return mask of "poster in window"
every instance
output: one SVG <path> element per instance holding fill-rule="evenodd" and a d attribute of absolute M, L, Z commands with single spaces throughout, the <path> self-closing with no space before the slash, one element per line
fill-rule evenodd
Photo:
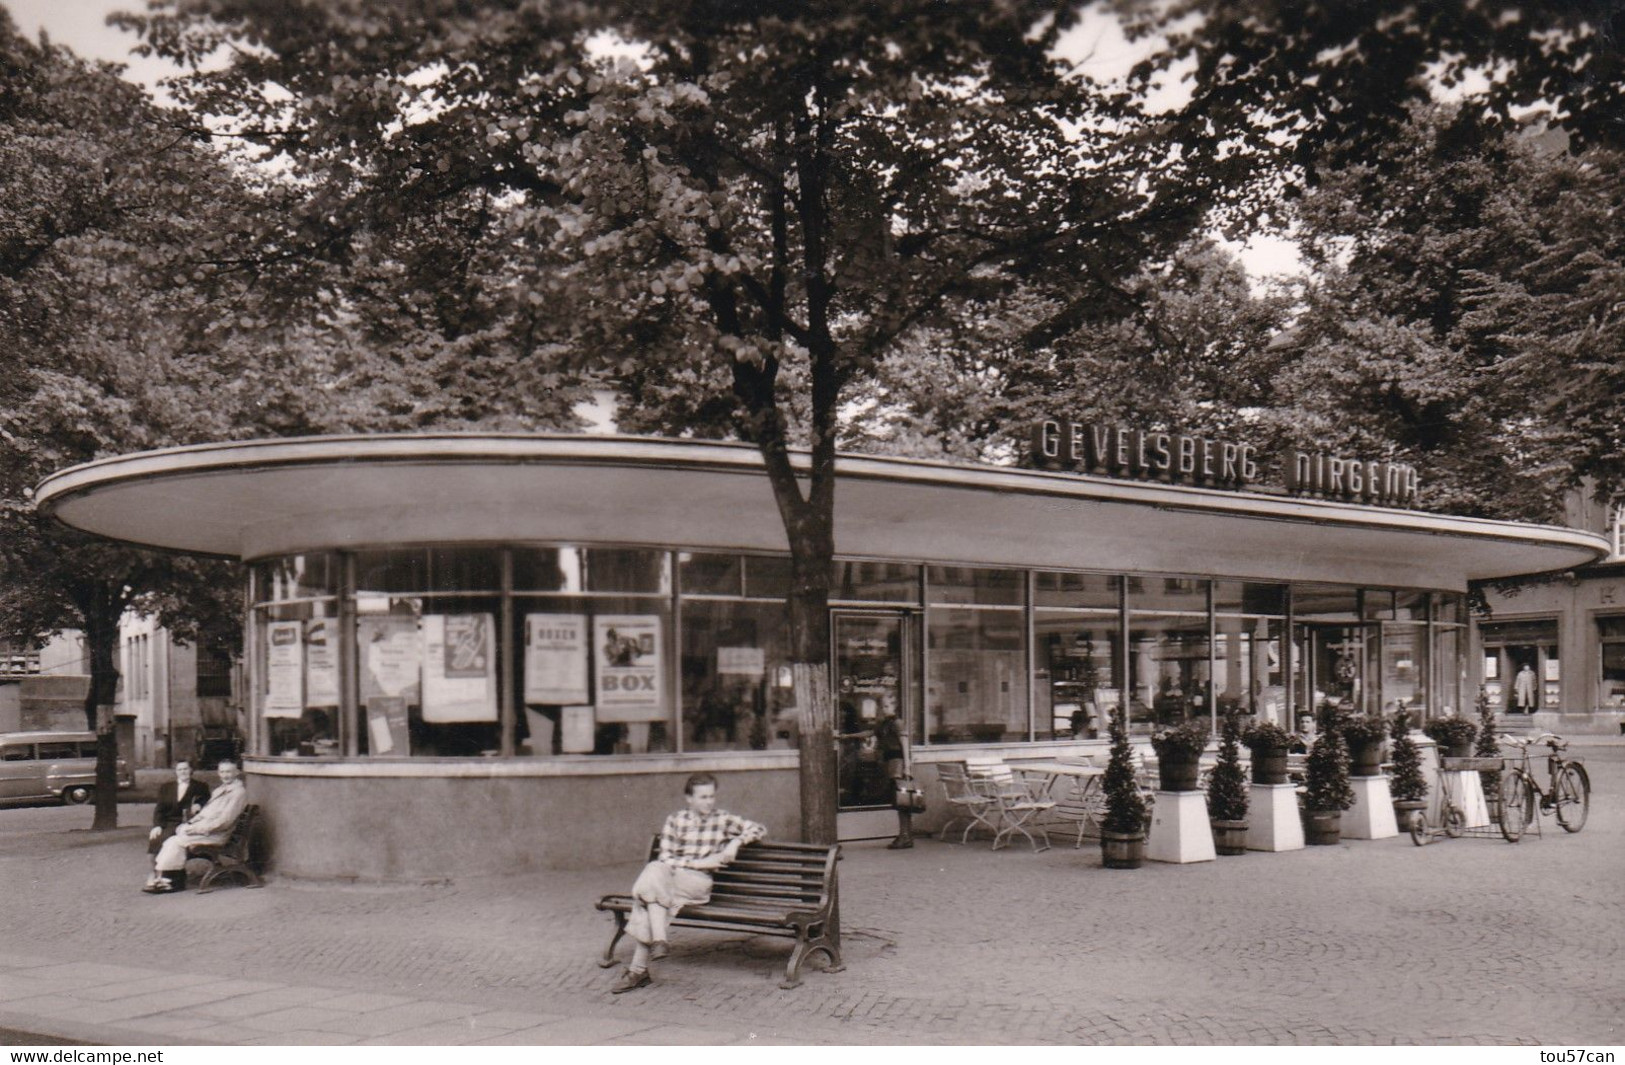
<path fill-rule="evenodd" d="M 1551 682 L 1556 682 L 1560 680 L 1560 659 L 1554 656 L 1550 655 L 1544 660 L 1544 681 Z"/>
<path fill-rule="evenodd" d="M 409 717 L 406 701 L 398 696 L 376 696 L 366 702 L 369 746 L 369 754 L 379 756 L 392 754 L 402 756 L 410 754 L 410 747 L 408 723 Z"/>
<path fill-rule="evenodd" d="M 599 723 L 621 723 L 663 720 L 661 673 L 661 618 L 657 615 L 602 615 L 594 618 L 594 656 L 596 691 L 596 718 Z"/>
<path fill-rule="evenodd" d="M 360 697 L 364 703 L 378 696 L 400 696 L 409 704 L 418 702 L 419 686 L 420 652 L 417 617 L 402 615 L 360 617 L 357 623 L 357 643 L 360 662 Z"/>
<path fill-rule="evenodd" d="M 753 647 L 718 647 L 716 652 L 717 658 L 717 673 L 761 678 L 765 673 L 765 652 L 763 648 Z"/>
<path fill-rule="evenodd" d="M 302 623 L 298 621 L 272 621 L 267 626 L 267 659 L 264 713 L 266 717 L 301 717 L 304 709 L 302 687 L 303 667 Z"/>
<path fill-rule="evenodd" d="M 588 699 L 586 616 L 578 614 L 533 613 L 525 617 L 524 702 L 531 705 L 585 704 Z"/>
<path fill-rule="evenodd" d="M 567 754 L 591 754 L 595 746 L 595 714 L 593 705 L 561 707 L 561 752 Z"/>
<path fill-rule="evenodd" d="M 305 672 L 305 706 L 310 707 L 335 707 L 339 705 L 339 674 L 337 660 L 337 635 L 336 622 L 332 619 L 312 619 L 304 622 Z"/>
<path fill-rule="evenodd" d="M 428 723 L 493 722 L 498 718 L 493 636 L 494 620 L 491 614 L 426 615 L 422 618 L 423 656 L 422 718 Z"/>

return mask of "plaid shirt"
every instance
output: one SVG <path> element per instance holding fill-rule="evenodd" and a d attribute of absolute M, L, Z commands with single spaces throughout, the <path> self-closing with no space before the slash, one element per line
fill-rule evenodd
<path fill-rule="evenodd" d="M 764 838 L 767 833 L 765 826 L 721 810 L 715 810 L 708 816 L 701 816 L 688 809 L 683 809 L 668 816 L 661 831 L 660 860 L 677 868 L 693 868 L 696 862 L 720 852 L 734 837 L 741 837 L 748 843 Z"/>

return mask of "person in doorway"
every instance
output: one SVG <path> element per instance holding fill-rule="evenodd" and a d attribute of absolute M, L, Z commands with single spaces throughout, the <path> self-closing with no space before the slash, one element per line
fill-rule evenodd
<path fill-rule="evenodd" d="M 854 732 L 844 732 L 836 738 L 847 741 L 866 741 L 872 739 L 887 777 L 891 781 L 894 791 L 898 782 L 907 778 L 906 738 L 897 710 L 894 698 L 888 693 L 882 700 L 880 716 L 872 728 Z M 912 833 L 912 811 L 897 808 L 898 832 L 895 838 L 887 844 L 888 849 L 910 849 L 914 844 Z"/>
<path fill-rule="evenodd" d="M 717 779 L 709 773 L 695 773 L 685 782 L 685 808 L 668 816 L 662 826 L 658 858 L 645 866 L 632 887 L 633 902 L 627 928 L 636 944 L 628 969 L 610 989 L 616 995 L 650 985 L 649 962 L 666 957 L 669 952 L 668 934 L 669 920 L 685 906 L 702 904 L 710 899 L 713 872 L 734 862 L 742 845 L 762 839 L 768 834 L 765 826 L 716 808 Z"/>
<path fill-rule="evenodd" d="M 1524 714 L 1534 712 L 1536 701 L 1536 676 L 1531 666 L 1526 661 L 1514 678 L 1514 696 L 1516 709 Z"/>
<path fill-rule="evenodd" d="M 247 803 L 246 789 L 240 777 L 240 767 L 232 761 L 222 760 L 217 768 L 222 782 L 201 809 L 177 827 L 175 833 L 161 844 L 156 861 L 156 881 L 142 888 L 148 893 L 159 894 L 183 891 L 186 885 L 185 865 L 187 848 L 198 844 L 221 844 L 229 839 L 236 821 Z"/>
<path fill-rule="evenodd" d="M 197 813 L 210 798 L 211 790 L 205 782 L 193 778 L 191 762 L 183 758 L 174 765 L 175 780 L 161 785 L 153 817 L 153 826 L 149 833 L 148 855 L 156 856 L 164 842 L 174 834 L 180 824 Z M 154 887 L 160 879 L 155 867 L 147 883 Z"/>

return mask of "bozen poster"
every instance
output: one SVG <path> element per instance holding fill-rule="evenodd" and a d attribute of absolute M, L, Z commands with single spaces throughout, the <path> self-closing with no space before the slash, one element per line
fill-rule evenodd
<path fill-rule="evenodd" d="M 337 707 L 339 703 L 339 675 L 337 659 L 337 622 L 330 618 L 318 618 L 306 621 L 304 633 L 305 659 L 305 705 L 309 707 Z"/>
<path fill-rule="evenodd" d="M 436 723 L 496 721 L 498 717 L 494 655 L 494 620 L 491 614 L 426 615 L 421 619 L 424 646 L 422 715 L 425 722 Z"/>
<path fill-rule="evenodd" d="M 594 656 L 596 691 L 596 719 L 599 724 L 664 721 L 661 676 L 661 618 L 657 615 L 601 615 L 594 618 Z"/>
<path fill-rule="evenodd" d="M 569 614 L 533 613 L 525 617 L 524 702 L 531 705 L 580 705 L 588 702 L 587 618 L 583 615 Z"/>
<path fill-rule="evenodd" d="M 304 709 L 302 683 L 303 679 L 303 660 L 302 623 L 298 621 L 273 621 L 266 626 L 267 648 L 266 695 L 264 703 L 265 717 L 301 717 Z"/>

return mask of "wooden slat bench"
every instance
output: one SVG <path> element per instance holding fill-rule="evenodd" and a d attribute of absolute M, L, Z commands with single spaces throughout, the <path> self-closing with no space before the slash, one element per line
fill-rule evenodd
<path fill-rule="evenodd" d="M 686 907 L 671 919 L 671 925 L 794 939 L 796 943 L 788 961 L 781 988 L 790 989 L 800 984 L 800 969 L 809 954 L 822 951 L 829 960 L 828 972 L 841 972 L 836 864 L 840 845 L 818 845 L 769 841 L 743 845 L 735 862 L 712 873 L 714 884 L 711 899 L 704 905 Z M 614 950 L 625 933 L 633 899 L 629 894 L 611 894 L 599 899 L 595 908 L 613 914 L 616 928 L 599 964 L 603 967 L 615 966 Z M 659 859 L 659 836 L 652 840 L 648 861 Z"/>
<path fill-rule="evenodd" d="M 208 861 L 210 868 L 199 883 L 197 890 L 199 894 L 210 892 L 216 880 L 224 876 L 239 876 L 245 880 L 248 887 L 256 888 L 264 886 L 262 879 L 249 863 L 252 834 L 258 819 L 258 805 L 251 804 L 244 807 L 234 824 L 232 832 L 226 842 L 219 844 L 197 844 L 187 848 L 187 858 Z"/>

